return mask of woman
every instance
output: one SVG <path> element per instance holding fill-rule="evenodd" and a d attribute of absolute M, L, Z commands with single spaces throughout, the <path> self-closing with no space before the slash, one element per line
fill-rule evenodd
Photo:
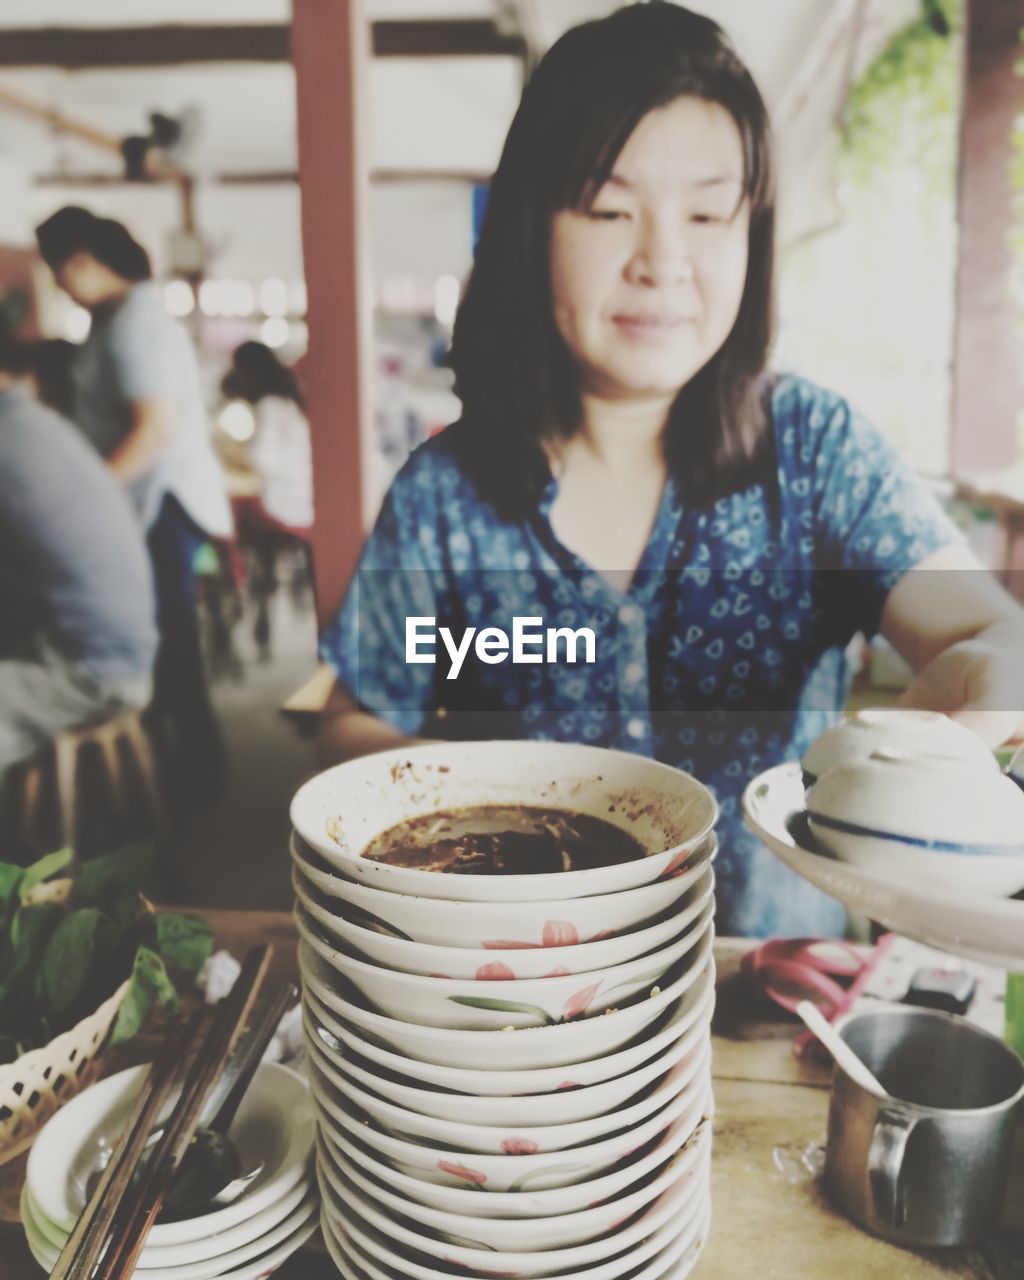
<path fill-rule="evenodd" d="M 343 608 L 322 638 L 322 654 L 339 676 L 321 738 L 325 755 L 337 759 L 423 736 L 510 736 L 580 740 L 646 753 L 694 773 L 714 789 L 721 803 L 718 928 L 744 934 L 835 932 L 843 928 L 843 909 L 789 873 L 742 828 L 738 798 L 751 775 L 801 751 L 836 715 L 848 690 L 843 648 L 857 631 L 884 633 L 918 670 L 911 701 L 960 714 L 995 742 L 1011 734 L 1024 701 L 1012 683 L 1024 633 L 1021 613 L 984 572 L 972 559 L 939 509 L 878 433 L 837 396 L 800 379 L 766 375 L 772 328 L 774 193 L 766 111 L 752 79 L 715 23 L 669 3 L 633 6 L 569 32 L 544 58 L 527 86 L 495 175 L 474 266 L 456 322 L 452 353 L 464 418 L 413 455 L 390 489 Z M 516 614 L 596 634 L 595 662 L 511 665 L 493 657 L 466 661 L 454 680 L 447 657 L 433 665 L 404 646 L 406 618 L 435 618 L 458 638 L 468 627 L 509 626 Z"/>
<path fill-rule="evenodd" d="M 254 408 L 255 427 L 247 457 L 261 480 L 260 515 L 271 528 L 305 535 L 312 524 L 312 470 L 309 428 L 303 410 L 303 401 L 294 372 L 278 359 L 272 349 L 260 342 L 249 341 L 240 345 L 232 354 L 232 366 L 222 381 L 222 391 L 226 396 L 247 400 Z"/>
<path fill-rule="evenodd" d="M 183 331 L 165 310 L 145 251 L 121 224 L 72 205 L 59 210 L 36 229 L 40 250 L 60 286 L 93 318 L 90 333 L 76 360 L 74 420 L 99 451 L 133 503 L 146 534 L 154 571 L 160 640 L 155 679 L 155 702 L 170 730 L 183 800 L 208 800 L 218 792 L 223 774 L 223 752 L 203 669 L 196 612 L 195 555 L 207 538 L 228 536 L 233 528 L 223 478 L 211 445 L 195 355 Z"/>

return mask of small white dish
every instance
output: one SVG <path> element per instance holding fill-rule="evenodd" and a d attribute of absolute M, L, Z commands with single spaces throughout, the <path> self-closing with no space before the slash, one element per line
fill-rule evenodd
<path fill-rule="evenodd" d="M 244 1169 L 263 1161 L 263 1168 L 244 1195 L 229 1205 L 202 1216 L 153 1226 L 146 1243 L 157 1247 L 202 1239 L 260 1214 L 305 1177 L 314 1139 L 314 1122 L 307 1080 L 279 1064 L 263 1063 L 259 1069 L 241 1105 L 232 1129 Z M 100 1139 L 117 1133 L 124 1123 L 148 1068 L 140 1065 L 97 1082 L 64 1105 L 40 1131 L 29 1154 L 25 1178 L 34 1203 L 51 1223 L 70 1232 L 85 1202 L 85 1181 L 92 1167 L 91 1155 Z M 164 1112 L 173 1106 L 173 1094 Z"/>
<path fill-rule="evenodd" d="M 942 756 L 912 755 L 881 749 L 867 758 L 831 767 L 807 793 L 806 802 L 809 827 L 818 843 L 844 861 L 907 884 L 929 884 L 1008 897 L 1024 887 L 1024 793 L 999 771 Z"/>
<path fill-rule="evenodd" d="M 977 733 L 942 713 L 908 708 L 863 708 L 821 734 L 804 754 L 801 763 L 807 786 L 811 785 L 833 767 L 868 757 L 877 750 L 890 749 L 913 755 L 920 753 L 945 756 L 992 770 L 999 769 L 995 756 Z"/>
<path fill-rule="evenodd" d="M 345 918 L 338 901 L 319 894 L 296 865 L 293 869 L 293 889 L 304 911 L 335 944 L 380 967 L 397 972 L 429 977 L 441 974 L 453 979 L 482 981 L 540 979 L 555 974 L 586 974 L 626 964 L 664 948 L 684 932 L 710 902 L 714 887 L 714 870 L 707 864 L 694 884 L 674 901 L 659 921 L 647 927 L 576 945 L 542 947 L 527 946 L 517 949 L 474 948 L 431 945 L 383 934 L 381 926 L 367 927 Z"/>
<path fill-rule="evenodd" d="M 427 945 L 487 950 L 500 960 L 525 950 L 553 950 L 571 946 L 592 944 L 646 927 L 679 900 L 703 874 L 718 852 L 714 832 L 704 839 L 682 867 L 668 877 L 621 892 L 546 902 L 474 902 L 449 900 L 393 892 L 350 879 L 328 864 L 294 832 L 289 846 L 294 865 L 317 891 L 344 905 L 338 908 L 386 934 Z"/>
<path fill-rule="evenodd" d="M 710 1021 L 715 999 L 715 967 L 710 956 L 695 979 L 667 1003 L 653 1030 L 644 1027 L 634 1039 L 615 1052 L 550 1067 L 515 1070 L 440 1065 L 385 1048 L 369 1037 L 377 1035 L 376 1027 L 357 1028 L 336 1011 L 326 1006 L 308 985 L 303 995 L 308 1009 L 331 1034 L 365 1058 L 387 1070 L 413 1076 L 418 1083 L 475 1096 L 485 1108 L 485 1099 L 512 1099 L 522 1096 L 552 1095 L 564 1104 L 564 1119 L 583 1119 L 589 1114 L 600 1114 L 601 1105 L 591 1112 L 591 1103 L 580 1097 L 594 1086 L 624 1078 L 704 1020 Z M 459 1101 L 473 1101 L 455 1094 Z"/>
<path fill-rule="evenodd" d="M 596 1141 L 613 1133 L 640 1124 L 686 1088 L 710 1060 L 710 1035 L 706 1033 L 684 1058 L 641 1093 L 639 1084 L 629 1105 L 589 1119 L 572 1122 L 537 1125 L 526 1116 L 517 1126 L 488 1126 L 426 1116 L 384 1100 L 333 1065 L 313 1039 L 307 1039 L 307 1051 L 320 1072 L 350 1104 L 366 1113 L 385 1131 L 425 1142 L 490 1155 L 554 1152 Z"/>
<path fill-rule="evenodd" d="M 774 767 L 753 779 L 743 793 L 742 808 L 746 825 L 794 872 L 854 910 L 860 911 L 883 926 L 932 947 L 1013 972 L 1024 972 L 1024 900 L 998 898 L 971 890 L 955 890 L 926 880 L 912 886 L 840 861 L 817 846 L 806 824 L 805 795 L 799 763 L 789 763 Z"/>
<path fill-rule="evenodd" d="M 276 1202 L 262 1210 L 256 1219 L 247 1219 L 226 1230 L 176 1245 L 153 1246 L 148 1240 L 141 1253 L 139 1265 L 141 1269 L 168 1268 L 205 1261 L 220 1256 L 249 1243 L 257 1231 L 265 1233 L 292 1215 L 310 1194 L 313 1183 L 313 1175 L 311 1171 Z M 26 1185 L 25 1191 L 38 1231 L 57 1249 L 62 1248 L 69 1233 L 50 1222 L 34 1203 Z"/>
<path fill-rule="evenodd" d="M 346 876 L 391 892 L 470 902 L 551 902 L 591 895 L 616 893 L 670 877 L 684 866 L 714 825 L 719 811 L 712 793 L 692 776 L 654 760 L 628 752 L 555 742 L 499 740 L 475 742 L 442 742 L 376 753 L 335 766 L 306 783 L 293 798 L 290 818 L 299 836 Z M 396 866 L 361 856 L 376 836 L 409 819 L 479 805 L 527 805 L 595 816 L 629 831 L 647 852 L 645 857 L 591 869 L 528 875 L 452 875 Z"/>
<path fill-rule="evenodd" d="M 203 1260 L 166 1268 L 138 1266 L 135 1275 L 141 1280 L 261 1280 L 275 1270 L 308 1239 L 319 1223 L 319 1196 L 310 1187 L 301 1205 L 283 1222 L 227 1253 Z M 59 1249 L 50 1243 L 40 1229 L 26 1188 L 22 1196 L 21 1213 L 28 1243 L 34 1258 L 46 1271 L 52 1271 L 59 1255 Z"/>
<path fill-rule="evenodd" d="M 457 979 L 441 972 L 426 977 L 388 969 L 362 960 L 331 943 L 298 903 L 294 914 L 300 938 L 336 973 L 351 982 L 367 1001 L 386 1015 L 404 1022 L 443 1028 L 469 1030 L 500 1030 L 507 1026 L 525 1028 L 558 1025 L 616 1008 L 663 985 L 666 975 L 693 954 L 711 922 L 715 905 L 709 896 L 700 914 L 693 918 L 661 949 L 621 965 L 582 974 L 555 975 L 534 979 Z"/>
<path fill-rule="evenodd" d="M 401 1060 L 401 1074 L 382 1070 L 380 1064 L 360 1055 L 318 1022 L 308 1001 L 303 1017 L 305 1033 L 316 1051 L 334 1068 L 335 1072 L 376 1093 L 384 1100 L 435 1120 L 475 1125 L 517 1127 L 525 1124 L 555 1126 L 585 1121 L 620 1109 L 641 1090 L 651 1085 L 691 1053 L 709 1034 L 711 1000 L 704 1017 L 633 1071 L 588 1087 L 561 1088 L 548 1093 L 519 1095 L 511 1097 L 478 1096 L 425 1087 L 408 1072 L 416 1072 L 416 1065 Z"/>
<path fill-rule="evenodd" d="M 662 985 L 659 993 L 622 1006 L 615 1011 L 556 1025 L 515 1029 L 510 1031 L 450 1029 L 405 1022 L 368 1009 L 337 993 L 338 978 L 303 940 L 299 943 L 299 960 L 304 986 L 330 1011 L 404 1056 L 446 1066 L 489 1070 L 499 1061 L 510 1071 L 563 1066 L 611 1054 L 623 1048 L 653 1022 L 701 977 L 712 949 L 713 926 L 709 923 L 699 943 L 680 962 L 677 973 Z"/>

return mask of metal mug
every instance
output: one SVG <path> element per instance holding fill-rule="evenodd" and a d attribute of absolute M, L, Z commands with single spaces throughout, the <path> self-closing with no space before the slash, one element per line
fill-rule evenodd
<path fill-rule="evenodd" d="M 834 1071 L 826 1150 L 825 1183 L 831 1197 L 854 1221 L 886 1239 L 909 1246 L 949 1246 L 973 1243 L 996 1225 L 1005 1193 L 1016 1109 L 1024 1093 L 1024 1061 L 1003 1042 L 961 1017 L 908 1006 L 852 1015 L 837 1023 L 837 1030 L 888 1093 L 881 1097 L 857 1084 L 837 1065 Z"/>

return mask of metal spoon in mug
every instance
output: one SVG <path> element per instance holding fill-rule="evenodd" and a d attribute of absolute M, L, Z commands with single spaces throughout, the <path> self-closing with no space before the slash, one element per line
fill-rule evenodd
<path fill-rule="evenodd" d="M 296 985 L 287 981 L 281 985 L 255 1022 L 228 1068 L 218 1093 L 222 1099 L 208 1125 L 197 1129 L 192 1142 L 180 1164 L 164 1203 L 163 1220 L 186 1217 L 228 1204 L 237 1199 L 264 1168 L 264 1160 L 242 1174 L 238 1152 L 228 1133 L 231 1123 L 283 1015 L 298 997 Z M 86 1181 L 86 1196 L 90 1194 L 109 1157 L 109 1151 L 105 1151 Z M 150 1135 L 150 1142 L 156 1141 L 160 1134 L 159 1128 Z"/>
<path fill-rule="evenodd" d="M 844 1070 L 849 1077 L 866 1090 L 880 1096 L 888 1096 L 888 1092 L 853 1050 L 812 1002 L 803 999 L 796 1007 L 796 1012 L 821 1043 L 828 1049 L 836 1063 Z"/>

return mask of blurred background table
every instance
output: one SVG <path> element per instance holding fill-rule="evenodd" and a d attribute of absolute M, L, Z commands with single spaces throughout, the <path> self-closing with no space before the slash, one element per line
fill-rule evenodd
<path fill-rule="evenodd" d="M 716 1111 L 712 1185 L 713 1225 L 709 1242 L 693 1274 L 694 1280 L 736 1280 L 756 1273 L 759 1280 L 823 1280 L 824 1276 L 879 1280 L 1024 1280 L 1024 1127 L 1018 1127 L 1013 1176 L 1003 1214 L 1003 1229 L 977 1249 L 922 1251 L 900 1249 L 861 1231 L 831 1207 L 813 1170 L 826 1130 L 829 1071 L 815 1062 L 795 1060 L 791 1050 L 796 1024 L 751 992 L 739 974 L 739 960 L 752 941 L 720 938 L 714 946 L 719 969 L 713 1064 Z M 203 911 L 215 928 L 215 945 L 239 956 L 254 942 L 270 942 L 274 948 L 271 976 L 295 976 L 297 936 L 287 913 Z M 5 1280 L 38 1280 L 44 1273 L 30 1256 L 18 1220 L 18 1199 L 24 1175 L 25 1156 L 0 1167 L 0 1275 Z M 324 1280 L 338 1275 L 316 1237 L 275 1273 L 279 1280 Z M 110 1059 L 111 1071 L 150 1056 L 153 1042 L 141 1039 Z"/>

